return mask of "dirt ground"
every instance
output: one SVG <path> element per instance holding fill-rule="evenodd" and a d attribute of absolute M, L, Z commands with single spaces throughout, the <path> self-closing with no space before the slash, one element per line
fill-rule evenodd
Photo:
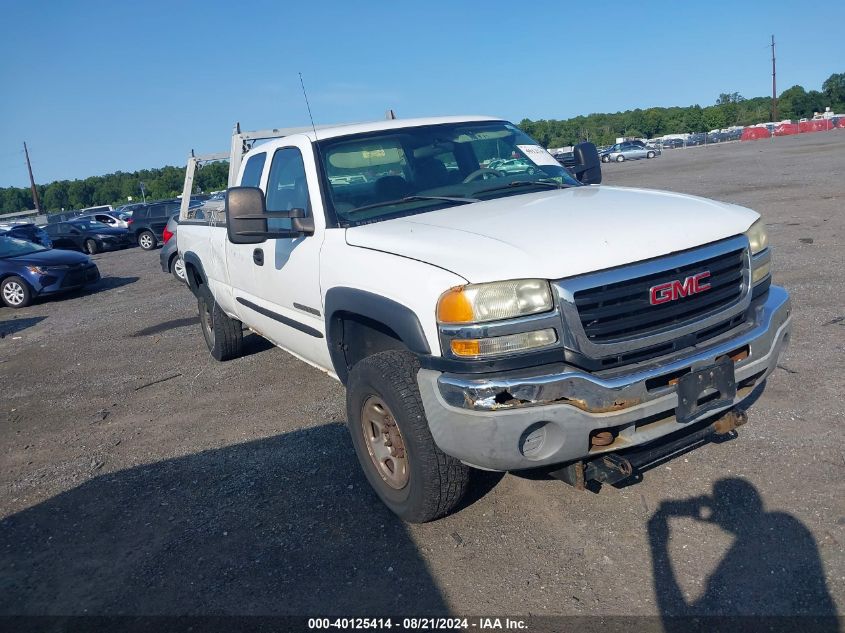
<path fill-rule="evenodd" d="M 251 334 L 247 357 L 221 364 L 210 359 L 197 323 L 195 302 L 187 290 L 160 270 L 157 255 L 137 249 L 95 256 L 105 280 L 95 289 L 15 311 L 0 307 L 0 488 L 0 614 L 484 614 L 653 615 L 677 613 L 830 614 L 845 609 L 845 457 L 843 450 L 845 346 L 845 131 L 669 151 L 657 159 L 603 166 L 607 184 L 670 189 L 737 203 L 759 211 L 769 224 L 776 280 L 793 294 L 794 328 L 791 346 L 734 440 L 708 445 L 646 472 L 641 482 L 619 489 L 606 487 L 598 494 L 582 493 L 542 476 L 478 474 L 466 504 L 454 515 L 427 525 L 403 525 L 380 504 L 358 468 L 344 424 L 344 391 L 338 383 Z M 698 514 L 701 503 L 712 508 L 710 516 Z"/>

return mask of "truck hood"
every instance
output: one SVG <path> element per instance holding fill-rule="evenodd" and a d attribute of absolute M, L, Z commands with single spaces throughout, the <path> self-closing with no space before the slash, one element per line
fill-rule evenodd
<path fill-rule="evenodd" d="M 560 279 L 670 254 L 744 233 L 759 216 L 756 212 L 734 205 L 678 193 L 606 186 L 588 186 L 512 196 L 349 228 L 345 238 L 349 245 L 386 252 L 422 261 L 450 271 L 472 283 L 521 278 Z"/>

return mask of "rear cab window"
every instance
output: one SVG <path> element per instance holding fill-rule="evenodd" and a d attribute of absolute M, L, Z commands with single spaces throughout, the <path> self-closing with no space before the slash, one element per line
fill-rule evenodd
<path fill-rule="evenodd" d="M 267 152 L 261 152 L 250 157 L 245 165 L 241 179 L 240 186 L 247 187 L 259 187 L 267 156 Z"/>

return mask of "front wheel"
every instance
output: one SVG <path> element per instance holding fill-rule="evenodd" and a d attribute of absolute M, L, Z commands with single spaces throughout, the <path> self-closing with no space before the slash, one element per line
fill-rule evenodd
<path fill-rule="evenodd" d="M 86 253 L 92 255 L 97 253 L 99 249 L 96 241 L 92 239 L 87 239 L 84 243 L 84 249 Z"/>
<path fill-rule="evenodd" d="M 14 308 L 22 308 L 28 306 L 32 300 L 32 294 L 28 284 L 22 278 L 15 276 L 5 278 L 0 286 L 0 296 L 2 296 L 3 303 L 9 307 Z"/>
<path fill-rule="evenodd" d="M 452 511 L 462 498 L 467 488 L 469 468 L 458 460 L 441 452 L 432 438 L 421 400 L 416 380 L 419 364 L 412 354 L 402 351 L 386 351 L 367 357 L 352 368 L 347 387 L 347 404 L 348 426 L 355 451 L 366 478 L 384 504 L 404 521 L 422 523 L 442 517 Z"/>
<path fill-rule="evenodd" d="M 153 249 L 156 245 L 156 239 L 152 232 L 148 231 L 142 231 L 138 237 L 138 243 L 141 248 L 148 251 Z"/>
<path fill-rule="evenodd" d="M 647 157 L 648 159 L 652 159 L 656 156 L 655 152 L 649 152 L 647 153 Z"/>

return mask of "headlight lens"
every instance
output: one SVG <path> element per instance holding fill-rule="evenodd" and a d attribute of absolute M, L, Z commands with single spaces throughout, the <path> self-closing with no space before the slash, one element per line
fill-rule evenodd
<path fill-rule="evenodd" d="M 440 323 L 479 323 L 506 319 L 540 313 L 551 310 L 553 305 L 550 287 L 546 280 L 528 279 L 468 285 L 450 289 L 439 298 L 437 309 L 437 318 Z"/>
<path fill-rule="evenodd" d="M 768 245 L 768 239 L 767 230 L 762 218 L 756 221 L 745 233 L 748 238 L 752 255 L 756 254 L 766 249 Z"/>
<path fill-rule="evenodd" d="M 761 281 L 768 277 L 771 271 L 771 264 L 769 260 L 752 269 L 752 284 L 756 284 Z"/>
<path fill-rule="evenodd" d="M 457 357 L 468 358 L 485 358 L 549 346 L 557 343 L 557 335 L 553 328 L 495 337 L 476 339 L 456 339 L 451 341 L 450 345 L 452 353 Z"/>
<path fill-rule="evenodd" d="M 37 266 L 27 266 L 27 268 L 31 273 L 36 274 L 42 275 L 47 274 L 48 271 L 44 268 Z"/>

